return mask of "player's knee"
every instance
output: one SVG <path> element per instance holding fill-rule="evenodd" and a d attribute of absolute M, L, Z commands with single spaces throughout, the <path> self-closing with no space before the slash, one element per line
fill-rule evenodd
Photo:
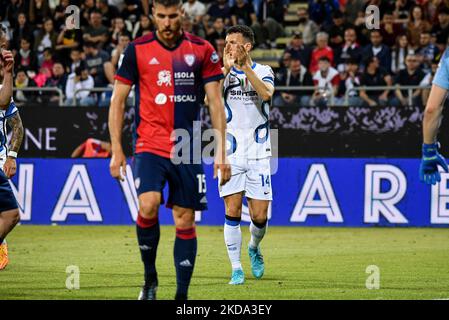
<path fill-rule="evenodd" d="M 154 219 L 157 215 L 159 207 L 159 203 L 157 201 L 151 200 L 148 200 L 144 201 L 140 201 L 140 209 L 139 213 L 143 218 L 150 219 Z"/>
<path fill-rule="evenodd" d="M 6 216 L 8 221 L 9 221 L 9 224 L 13 226 L 17 225 L 20 221 L 20 216 L 19 209 L 15 209 L 10 212 L 8 212 L 7 216 L 5 215 Z"/>
<path fill-rule="evenodd" d="M 177 228 L 181 228 L 183 229 L 188 228 L 192 228 L 195 224 L 195 216 L 194 212 L 190 209 L 181 209 L 176 212 L 175 223 Z"/>
<path fill-rule="evenodd" d="M 254 210 L 256 211 L 252 212 L 252 216 L 251 218 L 253 222 L 261 224 L 265 223 L 265 222 L 267 219 L 267 211 L 265 210 Z"/>
<path fill-rule="evenodd" d="M 226 209 L 226 215 L 232 217 L 241 217 L 241 206 L 228 205 Z"/>

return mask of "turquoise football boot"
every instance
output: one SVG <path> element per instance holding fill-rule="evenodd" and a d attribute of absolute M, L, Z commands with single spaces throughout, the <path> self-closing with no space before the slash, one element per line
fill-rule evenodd
<path fill-rule="evenodd" d="M 234 285 L 239 285 L 244 283 L 244 273 L 242 269 L 234 269 L 236 270 L 232 270 L 231 280 L 229 283 L 229 284 Z"/>
<path fill-rule="evenodd" d="M 250 258 L 252 273 L 256 279 L 260 279 L 263 276 L 264 272 L 264 264 L 263 257 L 261 253 L 260 248 L 254 249 L 250 247 L 248 247 L 248 253 Z"/>

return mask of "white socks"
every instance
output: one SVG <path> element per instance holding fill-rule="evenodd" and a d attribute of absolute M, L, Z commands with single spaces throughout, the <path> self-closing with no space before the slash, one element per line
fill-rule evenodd
<path fill-rule="evenodd" d="M 240 261 L 241 252 L 242 236 L 240 226 L 240 221 L 231 221 L 226 219 L 224 227 L 224 237 L 227 248 L 228 255 L 232 266 L 232 270 L 239 269 L 243 269 Z"/>
<path fill-rule="evenodd" d="M 260 228 L 254 225 L 254 224 L 251 220 L 250 228 L 249 226 L 251 237 L 249 244 L 249 245 L 252 249 L 256 249 L 258 247 L 266 232 L 267 224 L 265 224 L 263 228 Z"/>

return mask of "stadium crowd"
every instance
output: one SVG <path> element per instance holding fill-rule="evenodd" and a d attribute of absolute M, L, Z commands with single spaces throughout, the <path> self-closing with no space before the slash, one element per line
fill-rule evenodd
<path fill-rule="evenodd" d="M 308 91 L 277 91 L 273 104 L 280 106 L 328 105 L 331 101 L 336 105 L 362 106 L 407 105 L 409 100 L 421 106 L 429 93 L 427 89 L 403 90 L 352 90 L 361 86 L 428 86 L 431 82 L 440 58 L 446 47 L 449 33 L 449 0 L 311 0 L 298 7 L 296 27 L 287 32 L 286 17 L 294 0 L 187 0 L 183 5 L 187 18 L 183 22 L 183 29 L 209 40 L 221 57 L 224 46 L 225 31 L 228 26 L 240 24 L 250 25 L 256 34 L 256 50 L 279 49 L 277 39 L 288 36 L 289 40 L 276 69 L 276 86 L 315 86 Z M 64 94 L 64 105 L 108 106 L 111 92 L 95 93 L 87 89 L 112 87 L 114 73 L 129 42 L 152 31 L 153 27 L 147 0 L 0 0 L 0 20 L 9 37 L 9 47 L 15 55 L 15 87 L 19 89 L 29 87 L 58 87 Z M 24 104 L 30 102 L 59 104 L 59 96 L 54 92 L 16 90 L 14 97 L 16 102 Z M 377 5 L 381 12 L 379 29 L 367 29 L 365 22 L 365 10 L 368 5 Z M 80 7 L 80 29 L 66 28 L 66 9 L 70 4 Z"/>

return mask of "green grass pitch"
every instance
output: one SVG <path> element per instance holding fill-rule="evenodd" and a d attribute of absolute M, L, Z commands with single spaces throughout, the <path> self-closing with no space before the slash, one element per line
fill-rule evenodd
<path fill-rule="evenodd" d="M 229 286 L 230 267 L 223 239 L 223 228 L 201 226 L 196 229 L 199 239 L 198 256 L 189 294 L 189 299 L 410 299 L 440 299 L 449 298 L 449 229 L 371 228 L 367 229 L 335 228 L 271 227 L 261 245 L 267 267 L 263 280 L 255 280 L 251 274 L 246 248 L 249 237 L 248 227 L 243 226 L 242 262 L 246 276 L 246 284 L 239 286 Z M 137 299 L 142 281 L 142 269 L 133 226 L 17 226 L 8 239 L 11 263 L 6 270 L 0 272 L 0 299 Z M 175 274 L 173 259 L 174 227 L 162 226 L 157 263 L 159 278 L 158 299 L 173 299 L 175 291 Z M 66 289 L 66 268 L 71 264 L 80 268 L 80 290 L 70 290 Z M 376 265 L 380 271 L 380 289 L 368 290 L 365 285 L 368 275 L 365 268 L 370 265 Z"/>

